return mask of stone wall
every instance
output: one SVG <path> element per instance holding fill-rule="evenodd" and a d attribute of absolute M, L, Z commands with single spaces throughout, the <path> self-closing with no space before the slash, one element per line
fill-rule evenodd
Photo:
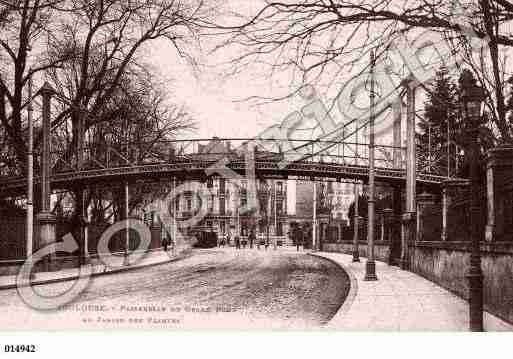
<path fill-rule="evenodd" d="M 353 243 L 349 241 L 344 241 L 336 243 L 323 243 L 323 250 L 329 252 L 336 252 L 348 254 L 352 254 L 353 248 Z M 388 262 L 390 252 L 389 249 L 389 243 L 386 241 L 380 241 L 375 244 L 375 259 L 384 262 Z M 359 254 L 362 258 L 367 256 L 367 242 L 359 242 Z"/>
<path fill-rule="evenodd" d="M 96 250 L 98 242 L 103 232 L 108 228 L 107 224 L 103 225 L 89 225 L 89 253 L 93 264 L 96 263 L 98 257 Z M 20 267 L 25 262 L 24 255 L 5 259 L 0 258 L 0 275 L 16 275 Z M 78 256 L 59 253 L 52 268 L 54 270 L 72 268 L 76 268 L 79 264 Z M 120 231 L 113 236 L 109 242 L 109 249 L 114 253 L 123 253 L 125 244 L 125 236 L 124 231 Z M 194 238 L 180 236 L 176 242 L 174 253 L 178 255 L 191 249 L 195 241 Z M 161 227 L 150 227 L 151 238 L 150 245 L 147 251 L 149 252 L 161 249 Z M 138 235 L 134 231 L 130 231 L 130 248 L 135 249 L 139 243 Z M 62 238 L 62 235 L 69 230 L 57 225 L 57 232 L 60 233 L 58 237 Z M 22 229 L 24 228 L 24 218 L 15 223 Z M 36 264 L 35 271 L 38 272 L 42 270 L 42 266 Z M 19 247 L 24 250 L 22 242 Z"/>
<path fill-rule="evenodd" d="M 436 242 L 418 242 L 410 247 L 410 265 L 411 271 L 433 282 L 465 299 L 469 296 L 466 275 L 469 266 L 470 252 L 470 242 L 446 242 L 438 241 Z M 508 322 L 513 324 L 513 243 L 509 242 L 483 243 L 481 247 L 482 253 L 482 261 L 484 296 L 484 306 L 487 311 Z M 324 251 L 352 254 L 353 246 L 352 242 L 344 241 L 344 242 L 324 244 Z M 375 243 L 375 255 L 377 260 L 387 262 L 389 255 L 389 242 L 384 241 Z M 361 257 L 367 257 L 367 245 L 364 241 L 359 243 L 359 252 Z"/>
<path fill-rule="evenodd" d="M 410 256 L 411 270 L 416 273 L 438 284 L 463 298 L 468 299 L 468 283 L 466 277 L 470 259 L 470 248 L 468 242 L 440 242 L 424 243 L 420 242 L 410 248 Z M 513 324 L 513 245 L 509 243 L 494 243 L 492 244 L 483 244 L 481 248 L 482 252 L 482 261 L 484 297 L 484 305 L 486 310 Z"/>

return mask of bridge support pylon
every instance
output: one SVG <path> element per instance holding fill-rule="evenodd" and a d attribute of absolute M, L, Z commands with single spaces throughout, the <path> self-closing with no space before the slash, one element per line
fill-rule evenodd
<path fill-rule="evenodd" d="M 56 216 L 51 212 L 50 205 L 50 169 L 51 165 L 50 154 L 50 120 L 51 98 L 54 91 L 47 81 L 40 90 L 42 97 L 42 133 L 43 141 L 42 146 L 41 173 L 41 190 L 42 208 L 40 212 L 37 216 L 40 228 L 39 236 L 40 248 L 50 244 L 56 242 Z M 53 253 L 44 263 L 44 271 L 53 271 L 57 269 L 56 253 Z"/>
<path fill-rule="evenodd" d="M 400 267 L 405 270 L 409 269 L 409 244 L 415 240 L 416 230 L 416 166 L 415 119 L 415 92 L 416 90 L 412 74 L 409 78 L 403 81 L 403 85 L 406 89 L 407 99 L 406 134 L 406 201 L 405 212 L 402 218 L 402 238 L 401 242 L 402 251 L 400 263 Z"/>
<path fill-rule="evenodd" d="M 124 259 L 123 264 L 124 266 L 128 266 L 130 264 L 129 260 L 130 242 L 130 227 L 128 222 L 129 216 L 129 183 L 125 181 L 124 186 L 124 191 L 125 199 L 124 204 L 125 206 L 124 211 L 126 223 L 127 223 L 125 231 L 125 240 Z"/>
<path fill-rule="evenodd" d="M 352 262 L 360 262 L 359 253 L 359 232 L 358 234 L 359 226 L 359 186 L 358 182 L 355 182 L 354 187 L 354 210 L 353 227 L 353 248 L 352 255 L 353 257 Z"/>

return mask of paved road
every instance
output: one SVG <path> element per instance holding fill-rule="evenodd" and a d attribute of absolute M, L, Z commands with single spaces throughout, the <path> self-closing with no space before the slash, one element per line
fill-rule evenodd
<path fill-rule="evenodd" d="M 339 267 L 327 260 L 287 250 L 269 251 L 222 249 L 196 250 L 191 257 L 171 263 L 118 274 L 94 277 L 89 287 L 74 303 L 58 311 L 42 313 L 28 308 L 18 297 L 15 290 L 0 291 L 1 329 L 30 329 L 34 328 L 61 329 L 119 329 L 242 328 L 316 328 L 326 323 L 333 317 L 346 297 L 349 289 L 348 275 Z M 36 287 L 44 295 L 54 295 L 71 286 L 69 282 Z"/>

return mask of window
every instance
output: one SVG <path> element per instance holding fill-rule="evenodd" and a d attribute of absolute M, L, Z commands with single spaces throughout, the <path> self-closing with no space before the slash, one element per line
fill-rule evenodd
<path fill-rule="evenodd" d="M 277 208 L 276 206 L 277 211 L 277 215 L 280 216 L 283 214 L 283 203 L 282 201 L 278 201 L 277 204 Z"/>
<path fill-rule="evenodd" d="M 187 211 L 191 211 L 192 209 L 192 200 L 193 199 L 189 198 L 187 200 Z"/>
<path fill-rule="evenodd" d="M 177 196 L 175 200 L 175 210 L 178 211 L 180 210 L 180 196 Z"/>
<path fill-rule="evenodd" d="M 208 211 L 211 212 L 213 211 L 214 200 L 214 196 L 213 195 L 209 197 L 208 202 Z"/>
<path fill-rule="evenodd" d="M 278 193 L 282 193 L 283 191 L 283 182 L 277 182 L 277 191 Z"/>
<path fill-rule="evenodd" d="M 220 198 L 219 201 L 220 214 L 223 215 L 225 214 L 225 200 L 224 198 Z"/>
<path fill-rule="evenodd" d="M 260 233 L 265 233 L 266 231 L 266 226 L 267 228 L 265 220 L 261 219 L 263 220 L 260 220 L 259 226 L 260 230 Z"/>
<path fill-rule="evenodd" d="M 283 236 L 283 224 L 280 222 L 278 222 L 277 225 L 277 236 Z"/>
<path fill-rule="evenodd" d="M 221 193 L 224 193 L 225 192 L 225 188 L 226 180 L 223 178 L 222 177 L 219 181 L 219 189 Z"/>

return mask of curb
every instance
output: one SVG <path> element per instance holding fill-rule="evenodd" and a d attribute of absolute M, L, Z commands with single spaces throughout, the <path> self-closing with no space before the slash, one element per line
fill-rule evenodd
<path fill-rule="evenodd" d="M 315 252 L 311 252 L 307 254 L 309 255 L 327 260 L 341 268 L 348 276 L 350 281 L 349 291 L 344 301 L 338 310 L 332 318 L 323 327 L 328 328 L 334 325 L 333 321 L 337 320 L 337 321 L 344 317 L 350 309 L 358 292 L 358 283 L 356 278 L 354 274 L 351 269 L 340 263 L 331 258 L 325 256 L 321 253 Z"/>
<path fill-rule="evenodd" d="M 113 269 L 109 271 L 97 272 L 92 273 L 91 277 L 114 274 L 124 272 L 156 266 L 173 262 L 179 260 L 184 259 L 187 255 L 178 255 L 177 257 L 162 261 L 134 266 L 130 266 Z M 53 284 L 62 282 L 71 281 L 78 279 L 80 275 L 73 275 L 64 277 L 51 279 L 47 280 L 35 280 L 28 285 L 32 286 L 36 286 L 48 284 Z M 0 291 L 4 290 L 15 289 L 19 286 L 15 283 L 14 284 L 0 285 Z"/>

